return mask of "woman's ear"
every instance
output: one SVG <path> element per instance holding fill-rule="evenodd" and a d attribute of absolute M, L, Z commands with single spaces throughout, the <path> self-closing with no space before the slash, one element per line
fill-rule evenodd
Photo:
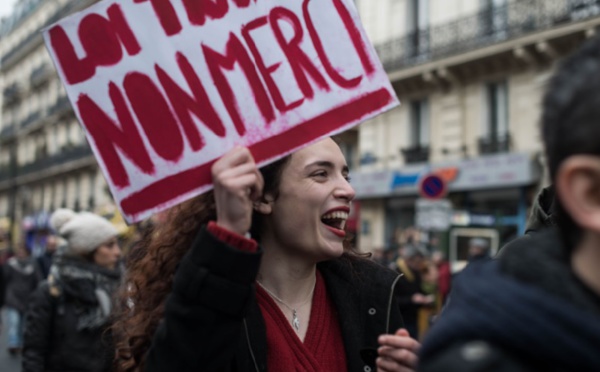
<path fill-rule="evenodd" d="M 260 199 L 255 201 L 253 205 L 254 210 L 261 214 L 268 215 L 272 213 L 272 206 L 274 199 L 270 194 L 263 195 Z"/>
<path fill-rule="evenodd" d="M 556 191 L 562 205 L 565 210 L 577 225 L 586 230 L 594 231 L 600 234 L 600 157 L 591 155 L 576 155 L 568 158 L 561 165 L 556 176 Z"/>

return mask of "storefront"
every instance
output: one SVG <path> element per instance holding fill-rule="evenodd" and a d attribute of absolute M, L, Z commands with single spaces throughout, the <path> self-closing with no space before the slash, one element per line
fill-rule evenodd
<path fill-rule="evenodd" d="M 444 179 L 448 189 L 447 197 L 451 202 L 453 207 L 452 226 L 496 228 L 499 234 L 501 244 L 523 233 L 525 229 L 529 208 L 541 176 L 541 166 L 530 153 L 507 153 L 443 163 L 407 166 L 400 169 L 353 174 L 352 184 L 357 193 L 357 199 L 361 201 L 362 210 L 361 223 L 371 226 L 376 222 L 368 220 L 363 222 L 362 217 L 383 221 L 383 226 L 372 228 L 369 233 L 378 233 L 384 236 L 364 236 L 367 245 L 360 248 L 369 250 L 378 246 L 389 247 L 401 239 L 400 235 L 406 228 L 414 225 L 415 217 L 415 203 L 419 195 L 419 183 L 425 175 L 435 174 Z M 383 214 L 383 218 L 372 218 L 378 214 Z"/>

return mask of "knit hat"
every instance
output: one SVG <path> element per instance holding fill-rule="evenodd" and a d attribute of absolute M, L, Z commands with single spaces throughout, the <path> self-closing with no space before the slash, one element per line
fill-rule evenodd
<path fill-rule="evenodd" d="M 92 213 L 86 212 L 77 213 L 68 209 L 58 209 L 52 215 L 50 219 L 50 225 L 63 238 L 68 242 L 65 253 L 70 254 L 84 255 L 92 252 L 109 239 L 118 235 L 117 229 L 106 219 L 98 215 Z"/>

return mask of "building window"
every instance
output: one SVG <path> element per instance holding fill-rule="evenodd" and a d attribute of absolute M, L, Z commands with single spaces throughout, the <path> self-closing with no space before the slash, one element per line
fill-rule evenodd
<path fill-rule="evenodd" d="M 430 134 L 429 125 L 429 107 L 428 100 L 424 99 L 410 102 L 409 107 L 409 132 L 408 136 L 409 140 L 409 146 L 401 150 L 402 152 L 406 163 L 414 163 L 427 162 L 429 159 L 429 138 Z"/>
<path fill-rule="evenodd" d="M 502 40 L 507 37 L 508 17 L 508 7 L 507 0 L 481 0 L 481 6 L 483 10 L 481 14 L 481 26 L 483 35 L 491 38 L 495 40 Z"/>
<path fill-rule="evenodd" d="M 407 22 L 408 28 L 408 55 L 415 57 L 420 57 L 425 58 L 429 50 L 429 0 L 411 0 L 407 2 L 408 6 L 408 18 Z"/>
<path fill-rule="evenodd" d="M 509 152 L 510 142 L 510 137 L 508 127 L 508 89 L 506 81 L 500 82 L 490 83 L 486 85 L 486 104 L 487 108 L 486 117 L 483 130 L 483 134 L 480 140 L 480 153 L 484 154 L 489 153 Z"/>

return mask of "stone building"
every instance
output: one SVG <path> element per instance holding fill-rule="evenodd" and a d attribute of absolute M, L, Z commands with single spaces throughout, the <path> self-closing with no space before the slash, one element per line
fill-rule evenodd
<path fill-rule="evenodd" d="M 356 4 L 365 26 L 402 103 L 400 107 L 361 125 L 357 132 L 356 142 L 349 144 L 356 156 L 352 182 L 357 191 L 360 215 L 356 224 L 360 248 L 365 251 L 398 245 L 401 230 L 415 224 L 416 204 L 423 177 L 430 174 L 441 176 L 448 191 L 447 197 L 454 211 L 449 221 L 451 229 L 458 226 L 465 235 L 478 229 L 496 231 L 496 244 L 501 244 L 523 232 L 532 199 L 544 181 L 542 147 L 538 133 L 541 97 L 554 66 L 565 55 L 595 34 L 600 21 L 600 2 L 594 0 L 368 0 L 356 0 Z"/>
<path fill-rule="evenodd" d="M 68 15 L 92 4 L 96 0 L 19 0 L 12 14 L 2 20 L 0 27 L 0 108 L 0 216 L 5 226 L 9 226 L 15 238 L 35 234 L 36 230 L 46 228 L 48 213 L 58 207 L 66 207 L 78 210 L 95 210 L 104 205 L 112 205 L 110 196 L 106 190 L 104 180 L 71 107 L 43 41 L 41 30 Z"/>

